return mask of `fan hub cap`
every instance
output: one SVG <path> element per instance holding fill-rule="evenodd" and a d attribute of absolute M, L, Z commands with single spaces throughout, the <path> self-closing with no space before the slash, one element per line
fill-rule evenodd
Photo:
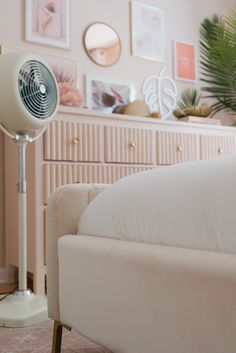
<path fill-rule="evenodd" d="M 44 84 L 40 84 L 39 89 L 42 94 L 45 94 L 46 92 L 46 88 Z"/>

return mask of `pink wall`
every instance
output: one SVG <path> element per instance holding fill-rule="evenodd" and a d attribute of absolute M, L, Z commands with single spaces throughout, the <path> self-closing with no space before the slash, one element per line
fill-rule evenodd
<path fill-rule="evenodd" d="M 78 59 L 80 68 L 80 83 L 83 88 L 86 74 L 95 74 L 109 77 L 135 81 L 137 88 L 137 95 L 139 98 L 142 82 L 149 75 L 158 73 L 163 64 L 157 62 L 148 60 L 130 55 L 130 15 L 129 10 L 130 4 L 130 0 L 71 0 L 71 50 L 67 50 L 30 43 L 24 41 L 24 0 L 12 0 L 8 1 L 1 1 L 0 22 L 0 43 L 11 46 L 20 47 L 39 52 L 72 57 Z M 163 9 L 165 16 L 166 42 L 166 56 L 165 65 L 169 75 L 173 75 L 172 54 L 172 40 L 174 39 L 194 43 L 198 43 L 198 32 L 200 22 L 206 17 L 216 13 L 222 14 L 235 5 L 235 0 L 177 0 L 173 1 L 169 0 L 142 0 L 146 3 Z M 122 53 L 118 63 L 108 68 L 100 67 L 93 63 L 87 56 L 83 48 L 83 40 L 82 36 L 86 27 L 93 22 L 104 22 L 111 25 L 117 31 L 120 36 L 122 47 Z M 3 151 L 3 140 L 0 134 L 0 268 L 3 267 L 4 261 L 4 211 Z M 179 91 L 187 84 L 179 82 L 177 84 Z"/>

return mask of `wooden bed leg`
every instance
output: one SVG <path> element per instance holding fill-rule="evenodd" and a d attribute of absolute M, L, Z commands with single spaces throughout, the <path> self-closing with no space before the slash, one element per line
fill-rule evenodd
<path fill-rule="evenodd" d="M 61 353 L 62 334 L 63 327 L 64 327 L 69 330 L 71 330 L 71 328 L 67 326 L 62 324 L 60 321 L 54 320 L 53 334 L 52 345 L 52 353 Z"/>

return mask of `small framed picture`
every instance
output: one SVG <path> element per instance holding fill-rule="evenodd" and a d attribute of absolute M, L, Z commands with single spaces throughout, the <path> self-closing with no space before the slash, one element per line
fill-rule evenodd
<path fill-rule="evenodd" d="M 156 7 L 141 3 L 133 0 L 131 3 L 131 23 L 132 51 L 132 55 L 141 57 L 162 62 L 164 61 L 165 53 L 165 33 L 164 16 L 164 12 L 160 9 Z"/>
<path fill-rule="evenodd" d="M 87 104 L 88 108 L 102 111 L 111 113 L 117 105 L 125 105 L 134 100 L 135 98 L 135 85 L 133 82 L 114 79 L 110 78 L 106 78 L 94 75 L 87 75 L 86 80 L 86 86 Z"/>
<path fill-rule="evenodd" d="M 191 82 L 196 82 L 197 80 L 197 75 L 196 54 L 196 47 L 194 44 L 178 41 L 174 41 L 174 67 L 175 79 L 178 80 L 186 81 Z"/>
<path fill-rule="evenodd" d="M 80 107 L 84 106 L 84 100 L 83 95 L 79 87 L 79 67 L 78 60 L 66 57 L 60 56 L 51 55 L 39 54 L 42 58 L 49 66 L 53 72 L 56 78 L 58 86 L 60 98 L 60 106 L 67 107 Z"/>
<path fill-rule="evenodd" d="M 80 107 L 84 106 L 84 100 L 83 95 L 79 88 L 79 65 L 77 60 L 68 57 L 58 56 L 33 52 L 23 48 L 17 48 L 5 46 L 0 45 L 0 53 L 5 55 L 6 54 L 22 51 L 31 53 L 38 56 L 51 69 L 54 74 L 57 81 L 60 98 L 60 106 L 67 107 Z"/>
<path fill-rule="evenodd" d="M 62 48 L 70 48 L 70 0 L 25 0 L 25 35 L 26 41 L 34 42 L 40 44 Z"/>

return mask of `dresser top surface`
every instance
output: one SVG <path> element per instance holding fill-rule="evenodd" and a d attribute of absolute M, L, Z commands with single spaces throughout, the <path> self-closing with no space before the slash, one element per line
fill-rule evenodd
<path fill-rule="evenodd" d="M 73 121 L 77 121 L 83 122 L 94 123 L 98 122 L 105 125 L 126 125 L 130 127 L 150 128 L 155 129 L 164 129 L 171 130 L 175 129 L 180 130 L 191 132 L 199 133 L 204 132 L 227 133 L 227 132 L 231 134 L 236 135 L 236 128 L 231 126 L 200 123 L 175 120 L 161 119 L 119 114 L 112 114 L 90 109 L 83 108 L 69 107 L 65 107 L 61 106 L 58 113 L 57 120 L 65 120 L 69 119 Z"/>

